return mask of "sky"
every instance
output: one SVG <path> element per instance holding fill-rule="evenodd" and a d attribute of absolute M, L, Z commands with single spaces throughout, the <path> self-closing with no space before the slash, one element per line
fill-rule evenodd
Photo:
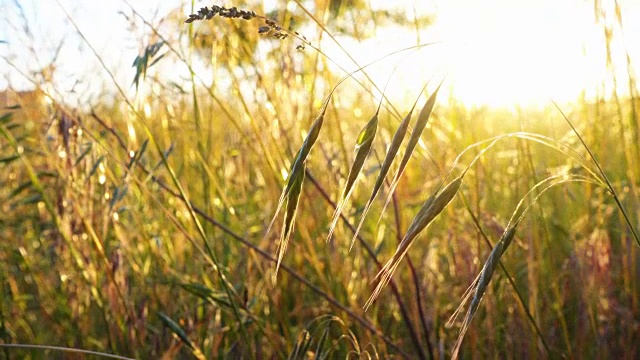
<path fill-rule="evenodd" d="M 432 77 L 446 76 L 445 88 L 449 95 L 468 105 L 510 106 L 548 104 L 550 100 L 569 101 L 578 97 L 582 91 L 591 96 L 609 77 L 606 67 L 602 24 L 595 24 L 593 1 L 573 0 L 493 0 L 483 1 L 461 0 L 409 0 L 393 1 L 371 0 L 371 6 L 378 8 L 397 6 L 426 15 L 434 15 L 437 22 L 419 33 L 422 42 L 439 41 L 439 45 L 428 47 L 403 59 L 401 67 L 395 71 L 389 93 L 415 96 L 424 83 Z M 0 53 L 0 87 L 28 88 L 30 84 L 20 72 L 28 74 L 49 64 L 61 43 L 56 65 L 56 88 L 78 97 L 112 81 L 65 15 L 66 11 L 123 87 L 129 89 L 133 73 L 131 63 L 149 37 L 150 31 L 138 22 L 131 22 L 132 11 L 124 0 L 85 1 L 81 0 L 0 0 Z M 622 77 L 626 71 L 624 52 L 629 52 L 635 70 L 640 69 L 640 8 L 639 0 L 619 0 L 622 9 L 623 31 L 614 25 L 614 62 Z M 396 28 L 379 31 L 376 37 L 361 43 L 345 37 L 338 38 L 362 64 L 403 47 L 415 45 L 416 35 L 415 30 Z M 148 20 L 156 24 L 172 10 L 182 6 L 186 15 L 190 6 L 183 0 L 129 0 L 131 5 Z M 321 43 L 323 50 L 339 63 L 350 64 L 349 60 L 332 42 Z M 373 79 L 380 85 L 384 84 L 396 64 L 391 63 Z M 600 0 L 609 13 L 609 23 L 614 24 L 613 0 Z M 286 1 L 266 0 L 265 8 L 287 5 Z M 197 7 L 213 4 L 198 2 Z"/>

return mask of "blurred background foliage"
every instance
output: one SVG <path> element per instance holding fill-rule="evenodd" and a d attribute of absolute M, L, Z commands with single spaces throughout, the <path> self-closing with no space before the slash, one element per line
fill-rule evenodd
<path fill-rule="evenodd" d="M 503 140 L 472 167 L 457 198 L 415 243 L 380 299 L 366 313 L 362 309 L 379 269 L 391 256 L 419 207 L 438 187 L 459 153 L 468 146 L 493 136 L 522 131 L 549 136 L 588 156 L 555 108 L 468 106 L 453 97 L 441 98 L 388 209 L 381 215 L 382 204 L 377 200 L 361 231 L 362 241 L 349 251 L 351 237 L 393 134 L 409 107 L 402 103 L 385 103 L 371 155 L 332 242 L 324 243 L 335 203 L 354 156 L 353 148 L 360 129 L 374 113 L 379 91 L 362 73 L 338 87 L 330 102 L 323 130 L 309 158 L 293 236 L 275 287 L 270 280 L 280 227 L 264 238 L 291 164 L 326 96 L 343 75 L 326 56 L 309 46 L 302 53 L 295 48 L 305 41 L 291 37 L 283 40 L 258 35 L 261 20 L 216 19 L 185 25 L 188 13 L 178 6 L 154 18 L 143 18 L 131 5 L 121 14 L 132 40 L 121 47 L 135 48 L 125 82 L 103 76 L 110 68 L 96 67 L 95 77 L 73 77 L 59 66 L 60 57 L 42 55 L 27 17 L 12 19 L 26 49 L 40 64 L 30 71 L 15 57 L 2 55 L 8 72 L 21 72 L 32 85 L 31 91 L 9 87 L 1 93 L 0 191 L 0 343 L 52 345 L 143 358 L 391 358 L 448 358 L 461 325 L 445 326 L 492 249 L 484 241 L 497 242 L 518 202 L 535 184 L 552 175 L 583 172 L 572 159 L 548 147 L 517 138 Z M 509 273 L 497 272 L 462 346 L 462 358 L 514 357 L 637 358 L 640 321 L 638 247 L 608 191 L 589 183 L 573 183 L 545 193 L 528 212 L 503 262 Z M 625 95 L 602 86 L 594 100 L 583 96 L 564 108 L 604 167 L 637 227 L 639 223 L 640 147 L 638 116 L 640 105 L 633 69 L 629 64 L 625 78 L 615 78 L 630 89 Z M 364 41 L 386 28 L 419 29 L 430 26 L 436 16 L 410 16 L 412 9 L 373 10 L 368 2 L 356 0 L 284 2 L 264 15 L 318 45 L 324 37 L 339 36 Z M 6 358 L 44 358 L 61 356 L 57 350 L 0 348 Z M 594 3 L 604 31 L 613 38 L 618 30 L 615 14 L 599 12 L 605 5 Z M 232 5 L 262 14 L 266 8 L 256 1 L 238 1 Z M 384 62 L 366 73 L 390 75 L 393 67 Z M 462 157 L 458 172 L 475 157 L 474 151 Z M 66 20 L 84 21 L 77 13 Z M 3 4 L 15 11 L 20 3 Z M 108 84 L 95 92 L 94 84 Z"/>

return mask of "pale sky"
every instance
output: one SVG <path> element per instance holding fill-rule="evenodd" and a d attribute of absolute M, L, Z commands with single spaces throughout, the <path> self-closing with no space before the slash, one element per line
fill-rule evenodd
<path fill-rule="evenodd" d="M 606 78 L 603 35 L 602 27 L 594 23 L 593 2 L 580 0 L 505 0 L 473 1 L 469 0 L 397 1 L 372 0 L 372 7 L 400 6 L 412 13 L 414 6 L 419 13 L 436 15 L 436 24 L 419 33 L 422 42 L 442 41 L 442 45 L 423 50 L 405 59 L 390 90 L 404 96 L 415 95 L 426 80 L 447 73 L 446 87 L 457 98 L 470 105 L 512 106 L 516 104 L 548 104 L 550 97 L 561 102 L 576 98 L 583 89 L 590 93 Z M 1 59 L 6 57 L 24 72 L 33 71 L 49 63 L 57 47 L 63 41 L 57 62 L 56 83 L 58 89 L 84 94 L 101 81 L 108 84 L 104 71 L 68 21 L 56 0 L 0 0 L 0 39 L 9 43 L 0 43 L 0 89 L 6 87 L 8 82 L 16 88 L 23 88 L 29 84 Z M 122 87 L 129 88 L 134 73 L 131 64 L 150 31 L 143 27 L 132 29 L 125 16 L 131 16 L 131 9 L 121 0 L 86 1 L 78 0 L 60 0 L 60 4 L 71 14 L 78 26 L 114 73 Z M 415 45 L 416 34 L 412 29 L 380 31 L 375 38 L 360 44 L 346 38 L 339 39 L 362 64 L 403 47 Z M 621 1 L 625 39 L 619 36 L 614 44 L 616 66 L 624 70 L 624 49 L 629 52 L 636 71 L 640 68 L 640 0 Z M 131 4 L 149 21 L 156 22 L 182 4 L 184 0 L 130 0 Z M 324 42 L 321 47 L 336 61 L 349 65 L 344 55 L 329 42 Z M 392 63 L 374 79 L 382 86 L 394 67 Z M 22 6 L 32 36 L 25 36 L 24 25 L 17 4 Z M 285 7 L 287 2 L 269 1 L 267 7 L 274 3 Z M 213 4 L 200 2 L 196 6 Z M 613 1 L 601 0 L 605 5 Z"/>

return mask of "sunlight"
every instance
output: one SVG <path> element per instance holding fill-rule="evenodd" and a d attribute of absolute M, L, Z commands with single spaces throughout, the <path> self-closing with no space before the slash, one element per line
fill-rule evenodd
<path fill-rule="evenodd" d="M 367 71 L 379 88 L 383 87 L 396 65 L 401 64 L 394 73 L 387 92 L 392 101 L 412 102 L 424 83 L 432 78 L 447 77 L 440 99 L 444 101 L 451 96 L 469 107 L 486 105 L 500 107 L 549 105 L 549 98 L 562 102 L 572 101 L 584 94 L 589 98 L 610 93 L 613 88 L 610 71 L 607 67 L 603 26 L 596 21 L 593 1 L 569 0 L 560 2 L 551 0 L 529 1 L 494 0 L 491 4 L 466 0 L 399 1 L 372 0 L 367 4 L 373 9 L 402 9 L 409 23 L 416 16 L 433 16 L 436 23 L 423 27 L 418 34 L 412 25 L 379 27 L 371 39 L 359 42 L 345 34 L 333 33 L 345 49 L 362 65 L 401 48 L 415 45 L 418 37 L 422 43 L 437 41 L 441 44 L 391 58 Z M 123 84 L 130 82 L 130 59 L 119 57 L 122 45 L 133 54 L 139 45 L 121 40 L 127 37 L 126 29 L 122 28 L 123 16 L 118 14 L 116 4 L 103 4 L 101 8 L 87 7 L 73 0 L 65 0 L 64 6 L 75 11 L 110 14 L 96 27 L 93 17 L 88 15 L 76 19 L 90 41 L 103 51 L 103 56 Z M 612 62 L 619 78 L 624 78 L 627 70 L 625 51 L 629 53 L 633 68 L 640 69 L 640 43 L 632 36 L 640 33 L 640 0 L 619 0 L 624 29 L 620 30 L 615 19 L 616 13 L 613 0 L 604 0 L 599 3 L 607 12 L 605 21 L 615 32 L 610 44 L 613 54 Z M 38 47 L 55 48 L 55 40 L 75 32 L 65 22 L 59 7 L 53 3 L 39 8 L 32 2 L 25 2 L 26 12 L 34 18 L 43 18 L 34 29 L 39 33 L 52 34 L 39 40 Z M 87 72 L 96 67 L 88 63 L 92 56 L 81 56 L 70 46 L 63 48 L 58 64 L 60 73 L 74 76 L 58 76 L 55 80 L 72 89 L 79 70 Z M 357 68 L 346 54 L 336 46 L 328 36 L 323 36 L 321 47 L 334 61 L 349 70 Z M 12 74 L 0 79 L 0 89 L 11 83 L 18 88 L 30 86 L 19 75 Z M 262 0 L 265 11 L 273 10 L 285 4 L 291 12 L 297 5 L 292 1 Z M 298 29 L 316 45 L 315 26 L 311 23 L 304 29 Z M 180 2 L 171 0 L 161 0 L 155 6 L 170 9 Z M 628 94 L 628 84 L 619 83 L 619 94 Z M 337 65 L 331 65 L 336 74 L 345 74 Z M 151 6 L 135 1 L 147 13 Z M 113 26 L 113 33 L 102 30 Z M 44 18 L 42 13 L 57 14 Z"/>
<path fill-rule="evenodd" d="M 400 7 L 411 9 L 415 2 L 416 10 L 421 15 L 434 14 L 437 21 L 419 34 L 422 42 L 441 41 L 441 44 L 423 49 L 416 55 L 394 57 L 381 72 L 369 71 L 371 76 L 379 87 L 383 86 L 394 67 L 401 60 L 402 64 L 388 90 L 391 99 L 409 101 L 432 76 L 447 76 L 447 81 L 440 101 L 445 101 L 450 96 L 468 106 L 512 107 L 517 106 L 547 106 L 551 99 L 560 102 L 572 102 L 583 94 L 588 98 L 594 98 L 603 85 L 608 93 L 612 90 L 611 72 L 607 69 L 605 39 L 602 25 L 595 22 L 593 3 L 581 1 L 498 1 L 489 6 L 483 3 L 464 0 L 428 2 L 417 2 L 409 0 L 401 4 L 378 1 L 372 3 L 373 8 Z M 416 34 L 411 28 L 379 29 L 376 38 L 360 42 L 344 37 L 339 40 L 362 65 L 398 49 L 415 45 Z M 636 43 L 624 43 L 624 38 L 616 37 L 611 40 L 613 63 L 619 77 L 623 77 L 627 71 L 625 51 L 629 52 L 634 68 L 639 68 L 640 48 Z M 637 31 L 640 17 L 640 5 L 622 2 L 626 33 Z M 324 40 L 323 47 L 332 58 L 341 64 L 353 64 L 328 38 Z M 619 84 L 619 94 L 628 94 L 628 84 Z"/>
<path fill-rule="evenodd" d="M 525 5 L 506 1 L 495 7 L 488 7 L 478 3 L 462 2 L 443 7 L 439 14 L 439 29 L 447 45 L 446 57 L 449 64 L 454 97 L 469 105 L 511 106 L 515 104 L 528 105 L 540 105 L 549 102 L 550 98 L 560 101 L 569 101 L 577 98 L 582 90 L 596 86 L 598 79 L 603 79 L 605 74 L 604 58 L 600 48 L 605 44 L 598 37 L 598 28 L 593 22 L 592 8 L 586 3 L 533 2 Z"/>
<path fill-rule="evenodd" d="M 0 84 L 0 290 L 0 351 L 5 358 L 98 356 L 122 359 L 155 358 L 337 358 L 427 359 L 500 358 L 512 353 L 524 358 L 638 358 L 638 285 L 640 180 L 637 76 L 633 72 L 640 58 L 640 0 L 498 0 L 475 3 L 469 0 L 131 0 L 95 2 L 78 0 L 12 0 L 0 12 Z"/>

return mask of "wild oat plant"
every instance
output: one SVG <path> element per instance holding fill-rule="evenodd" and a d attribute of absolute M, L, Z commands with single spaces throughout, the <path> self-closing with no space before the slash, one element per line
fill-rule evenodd
<path fill-rule="evenodd" d="M 520 116 L 436 101 L 448 78 L 426 83 L 408 110 L 388 100 L 386 92 L 404 58 L 426 53 L 437 43 L 424 43 L 385 54 L 370 64 L 355 63 L 356 71 L 332 60 L 319 45 L 321 36 L 340 44 L 320 17 L 321 4 L 316 2 L 316 15 L 296 0 L 297 9 L 262 15 L 257 11 L 221 6 L 204 7 L 185 18 L 177 14 L 180 31 L 167 31 L 130 10 L 139 25 L 154 33 L 133 63 L 136 95 L 131 99 L 105 66 L 122 100 L 71 111 L 46 79 L 33 79 L 38 89 L 30 94 L 7 91 L 0 127 L 1 204 L 0 243 L 0 349 L 6 358 L 108 355 L 115 358 L 368 358 L 634 358 L 638 356 L 640 239 L 637 235 L 640 138 L 638 98 L 580 102 L 567 116 L 558 105 L 548 111 Z M 161 63 L 172 62 L 190 73 L 188 88 L 162 78 Z M 347 11 L 355 18 L 390 16 L 366 8 L 348 9 L 333 1 L 324 10 L 338 18 Z M 318 41 L 311 41 L 291 28 L 303 19 L 318 27 Z M 383 89 L 371 79 L 387 60 L 396 64 Z M 207 83 L 196 70 L 197 53 L 211 64 L 215 82 Z M 328 70 L 330 61 L 345 73 L 340 79 Z M 190 54 L 182 53 L 186 32 Z M 20 66 L 5 58 L 12 69 Z"/>

